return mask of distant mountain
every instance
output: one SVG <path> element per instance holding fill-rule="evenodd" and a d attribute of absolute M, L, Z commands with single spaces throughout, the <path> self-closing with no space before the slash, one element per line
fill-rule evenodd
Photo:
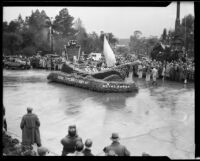
<path fill-rule="evenodd" d="M 124 45 L 128 46 L 130 41 L 130 39 L 126 38 L 128 39 L 119 39 L 119 44 L 117 45 Z"/>

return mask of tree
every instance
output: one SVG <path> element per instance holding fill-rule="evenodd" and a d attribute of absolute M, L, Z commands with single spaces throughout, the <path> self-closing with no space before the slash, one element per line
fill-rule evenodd
<path fill-rule="evenodd" d="M 3 32 L 8 32 L 8 24 L 5 20 L 3 23 Z"/>
<path fill-rule="evenodd" d="M 81 18 L 78 18 L 75 23 L 75 27 L 76 33 L 75 35 L 76 39 L 81 46 L 82 50 L 85 50 L 86 48 L 88 36 L 86 31 L 83 25 L 81 20 L 79 19 Z"/>
<path fill-rule="evenodd" d="M 18 32 L 19 27 L 19 23 L 16 21 L 11 21 L 8 26 L 7 31 L 8 32 L 12 32 L 13 33 Z"/>
<path fill-rule="evenodd" d="M 18 34 L 14 33 L 3 33 L 3 46 L 4 52 L 6 48 L 6 51 L 10 51 L 8 52 L 13 55 L 15 54 L 19 54 L 21 50 L 21 45 L 23 41 L 22 37 Z M 5 54 L 7 54 L 6 52 Z"/>
<path fill-rule="evenodd" d="M 78 42 L 81 46 L 81 53 L 83 50 L 85 54 L 88 54 L 92 52 L 100 52 L 100 43 L 98 35 L 94 32 L 91 34 L 89 32 L 89 35 L 86 31 L 80 18 L 78 18 L 75 22 L 74 27 L 77 33 L 76 32 L 75 36 Z"/>
<path fill-rule="evenodd" d="M 134 31 L 134 37 L 138 39 L 139 39 L 142 34 L 142 32 L 138 30 Z"/>
<path fill-rule="evenodd" d="M 142 36 L 142 32 L 138 30 L 134 31 L 134 36 L 133 34 L 130 38 L 129 49 L 130 47 L 130 53 L 143 56 L 149 56 L 153 48 L 156 44 L 158 42 L 158 38 L 154 36 L 146 37 L 140 37 Z"/>
<path fill-rule="evenodd" d="M 56 15 L 55 19 L 52 23 L 50 19 L 49 20 L 49 26 L 53 27 L 52 28 L 53 43 L 54 49 L 56 52 L 61 54 L 64 49 L 64 44 L 65 46 L 67 42 L 72 39 L 75 39 L 75 35 L 76 31 L 73 27 L 73 22 L 74 18 L 68 13 L 68 9 L 66 8 L 65 8 L 61 10 L 58 15 Z"/>
<path fill-rule="evenodd" d="M 167 30 L 168 29 L 164 28 L 163 33 L 161 37 L 161 43 L 162 41 L 165 45 L 166 44 L 167 36 Z"/>
<path fill-rule="evenodd" d="M 106 34 L 109 44 L 111 44 L 114 48 L 116 45 L 119 41 L 112 33 L 108 33 Z"/>
<path fill-rule="evenodd" d="M 18 24 L 18 31 L 21 32 L 22 32 L 25 26 L 24 21 L 22 18 L 21 14 L 20 13 L 17 20 Z"/>
<path fill-rule="evenodd" d="M 48 38 L 49 32 L 48 25 L 49 21 L 49 17 L 46 15 L 45 11 L 42 10 L 41 12 L 37 9 L 34 13 L 32 10 L 32 13 L 30 17 L 27 17 L 25 23 L 27 27 L 22 34 L 24 38 L 29 40 L 28 42 L 30 46 L 34 47 L 36 51 L 37 50 L 42 50 L 46 51 L 50 49 L 49 40 L 49 36 Z M 29 46 L 24 44 L 23 43 L 24 47 L 25 47 Z"/>
<path fill-rule="evenodd" d="M 96 32 L 91 33 L 93 34 L 89 34 L 89 38 L 91 38 L 92 50 L 95 52 L 101 52 L 101 42 L 100 38 Z"/>
<path fill-rule="evenodd" d="M 147 40 L 147 55 L 150 55 L 150 53 L 155 45 L 159 42 L 158 38 L 154 36 L 150 36 L 152 37 L 147 38 L 146 42 Z"/>
<path fill-rule="evenodd" d="M 83 24 L 80 18 L 77 18 L 77 19 L 74 24 L 74 29 L 78 32 L 80 30 L 82 29 L 80 28 L 84 28 Z"/>
<path fill-rule="evenodd" d="M 74 18 L 68 13 L 68 9 L 66 8 L 62 9 L 59 13 L 60 14 L 55 17 L 55 21 L 53 22 L 53 26 L 54 30 L 61 34 L 63 38 L 64 37 L 67 37 L 74 34 L 75 32 L 74 28 L 73 27 L 73 22 Z"/>
<path fill-rule="evenodd" d="M 21 35 L 23 39 L 22 48 L 25 48 L 29 46 L 36 46 L 34 39 L 34 32 L 33 32 L 30 30 L 23 30 L 23 32 L 21 32 Z"/>
<path fill-rule="evenodd" d="M 194 16 L 193 16 L 190 14 L 186 16 L 182 19 L 181 28 L 182 38 L 184 41 L 185 50 L 189 53 L 189 56 L 194 56 Z"/>
<path fill-rule="evenodd" d="M 194 16 L 193 16 L 190 14 L 183 18 L 181 22 L 179 32 L 181 33 L 176 33 L 175 30 L 169 30 L 167 35 L 166 44 L 170 45 L 172 47 L 177 38 L 184 42 L 182 44 L 182 45 L 185 49 L 188 54 L 188 56 L 194 56 Z"/>
<path fill-rule="evenodd" d="M 121 55 L 121 54 L 125 56 L 126 57 L 127 56 L 129 52 L 129 48 L 125 46 L 121 46 L 119 47 L 118 47 L 116 51 Z"/>
<path fill-rule="evenodd" d="M 30 46 L 23 48 L 22 53 L 24 55 L 28 56 L 32 56 L 36 53 L 36 49 L 34 47 Z"/>
<path fill-rule="evenodd" d="M 142 32 L 137 30 L 135 32 L 134 30 L 134 35 L 130 36 L 130 44 L 129 42 L 130 52 L 136 54 L 137 54 L 137 55 L 141 53 L 141 45 L 142 43 L 140 37 L 142 34 Z"/>
<path fill-rule="evenodd" d="M 43 29 L 44 28 L 48 27 L 48 22 L 49 18 L 46 14 L 45 11 L 42 10 L 40 14 L 40 11 L 37 9 L 34 13 L 33 10 L 31 16 L 26 19 L 27 22 L 25 23 L 28 25 L 29 29 L 35 32 L 35 33 Z"/>

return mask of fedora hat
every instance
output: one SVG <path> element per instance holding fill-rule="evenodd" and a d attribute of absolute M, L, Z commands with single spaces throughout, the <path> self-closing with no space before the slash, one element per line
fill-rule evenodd
<path fill-rule="evenodd" d="M 112 133 L 111 139 L 118 139 L 119 137 L 118 133 Z"/>

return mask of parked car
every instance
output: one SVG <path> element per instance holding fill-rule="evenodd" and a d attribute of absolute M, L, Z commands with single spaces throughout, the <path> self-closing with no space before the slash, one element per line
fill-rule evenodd
<path fill-rule="evenodd" d="M 5 59 L 4 58 L 3 65 L 6 69 L 30 69 L 31 66 L 30 65 L 27 61 L 24 61 L 18 58 L 13 57 L 9 57 Z"/>

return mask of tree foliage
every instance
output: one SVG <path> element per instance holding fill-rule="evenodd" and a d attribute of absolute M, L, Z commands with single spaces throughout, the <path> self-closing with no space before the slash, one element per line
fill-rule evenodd
<path fill-rule="evenodd" d="M 149 38 L 143 37 L 142 36 L 142 32 L 137 30 L 133 32 L 135 34 L 130 37 L 130 41 L 129 45 L 130 51 L 131 54 L 140 55 L 148 56 L 155 45 L 158 41 L 158 38 L 153 36 L 147 37 Z"/>
<path fill-rule="evenodd" d="M 21 50 L 21 44 L 23 43 L 23 39 L 22 39 L 21 35 L 11 32 L 12 33 L 3 33 L 3 49 L 7 49 L 5 51 L 9 52 L 12 55 L 17 54 L 15 53 L 19 54 Z"/>
<path fill-rule="evenodd" d="M 167 37 L 167 30 L 168 29 L 164 28 L 163 33 L 161 37 L 161 41 L 164 43 L 166 43 Z"/>
<path fill-rule="evenodd" d="M 165 49 L 162 49 L 162 46 L 159 44 L 156 45 L 153 50 L 151 54 L 151 56 L 153 59 L 162 60 L 168 60 L 166 61 L 176 60 L 180 59 L 185 60 L 185 52 L 186 52 L 189 57 L 192 56 L 194 56 L 194 16 L 193 16 L 189 14 L 182 19 L 178 32 L 174 30 L 169 30 L 168 33 L 167 33 L 164 28 L 161 38 L 161 41 L 165 47 Z M 177 44 L 175 43 L 179 42 L 179 48 L 177 51 Z M 184 52 L 183 48 L 185 48 L 185 50 Z"/>
<path fill-rule="evenodd" d="M 118 50 L 116 50 L 119 55 L 124 55 L 126 57 L 129 53 L 129 48 L 125 46 L 121 46 L 116 49 Z"/>
<path fill-rule="evenodd" d="M 67 37 L 74 34 L 75 32 L 74 28 L 71 26 L 73 26 L 73 22 L 74 18 L 68 13 L 68 9 L 66 8 L 64 8 L 64 10 L 63 8 L 55 18 L 54 22 L 53 23 L 53 29 L 58 32 L 58 33 L 62 35 L 62 37 Z"/>

